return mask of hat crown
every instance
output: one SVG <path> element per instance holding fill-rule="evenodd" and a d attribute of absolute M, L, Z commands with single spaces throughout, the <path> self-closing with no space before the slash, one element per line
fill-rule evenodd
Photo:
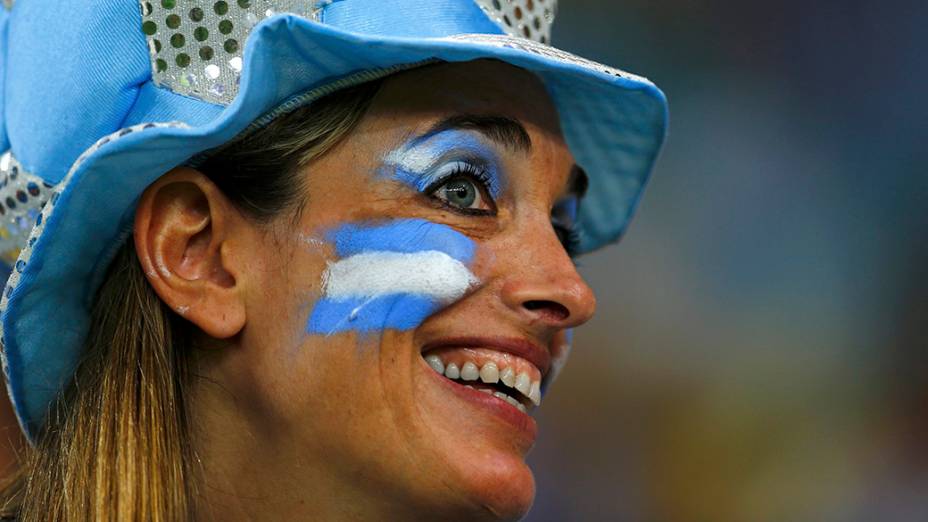
<path fill-rule="evenodd" d="M 146 35 L 151 61 L 152 78 L 157 85 L 183 95 L 226 106 L 235 98 L 243 65 L 243 47 L 253 28 L 264 19 L 279 14 L 292 14 L 341 29 L 370 34 L 421 37 L 442 37 L 466 33 L 507 34 L 546 43 L 550 40 L 550 27 L 555 15 L 558 0 L 392 0 L 388 2 L 381 0 L 217 0 L 195 1 L 171 0 L 140 0 L 142 15 L 141 31 Z"/>

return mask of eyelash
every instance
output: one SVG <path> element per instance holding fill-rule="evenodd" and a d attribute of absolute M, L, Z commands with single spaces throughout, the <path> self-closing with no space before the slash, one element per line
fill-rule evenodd
<path fill-rule="evenodd" d="M 578 251 L 580 242 L 580 234 L 575 224 L 563 224 L 555 222 L 552 224 L 568 256 L 572 258 L 575 257 Z"/>
<path fill-rule="evenodd" d="M 442 176 L 428 185 L 423 192 L 434 199 L 439 202 L 452 211 L 467 215 L 494 215 L 496 211 L 496 203 L 491 194 L 490 187 L 492 181 L 490 175 L 485 168 L 466 162 L 457 162 L 452 171 Z M 481 195 L 493 209 L 490 211 L 479 209 L 471 209 L 456 207 L 448 204 L 438 198 L 434 197 L 434 193 L 443 185 L 452 180 L 460 177 L 467 178 L 477 183 L 482 193 Z"/>
<path fill-rule="evenodd" d="M 495 201 L 490 193 L 491 176 L 485 169 L 471 163 L 459 162 L 452 171 L 429 184 L 423 192 L 441 203 L 452 211 L 467 215 L 495 215 Z M 468 209 L 451 206 L 434 197 L 434 193 L 442 186 L 448 182 L 459 177 L 466 177 L 479 184 L 485 198 L 494 210 L 489 212 L 481 209 Z M 554 221 L 552 225 L 562 245 L 569 257 L 574 258 L 578 251 L 580 242 L 580 235 L 579 231 L 574 223 L 566 224 Z"/>

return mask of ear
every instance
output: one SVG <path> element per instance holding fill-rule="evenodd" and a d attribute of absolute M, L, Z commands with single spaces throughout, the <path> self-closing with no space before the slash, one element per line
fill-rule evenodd
<path fill-rule="evenodd" d="M 134 239 L 138 257 L 152 287 L 164 302 L 211 337 L 222 339 L 234 336 L 245 326 L 246 310 L 238 266 L 242 263 L 231 238 L 247 238 L 252 227 L 218 188 L 203 173 L 190 168 L 178 167 L 164 175 L 145 190 L 137 206 L 134 231 Z"/>

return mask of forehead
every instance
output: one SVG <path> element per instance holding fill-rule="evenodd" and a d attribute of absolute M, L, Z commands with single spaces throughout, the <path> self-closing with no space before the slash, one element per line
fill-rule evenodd
<path fill-rule="evenodd" d="M 387 79 L 371 106 L 369 114 L 388 117 L 395 123 L 401 123 L 407 120 L 432 120 L 454 113 L 483 115 L 488 114 L 506 116 L 519 121 L 531 132 L 539 132 L 560 138 L 559 123 L 553 103 L 540 80 L 528 71 L 494 60 L 479 60 L 471 62 L 442 64 L 424 67 L 395 75 Z"/>

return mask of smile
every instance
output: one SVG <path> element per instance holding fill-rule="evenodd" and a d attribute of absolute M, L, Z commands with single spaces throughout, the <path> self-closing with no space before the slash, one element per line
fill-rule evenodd
<path fill-rule="evenodd" d="M 426 362 L 435 372 L 455 384 L 478 391 L 493 397 L 524 414 L 528 413 L 541 404 L 541 396 L 540 386 L 543 374 L 539 367 L 525 358 L 507 351 L 485 347 L 454 347 L 447 346 L 427 350 L 423 355 Z"/>

